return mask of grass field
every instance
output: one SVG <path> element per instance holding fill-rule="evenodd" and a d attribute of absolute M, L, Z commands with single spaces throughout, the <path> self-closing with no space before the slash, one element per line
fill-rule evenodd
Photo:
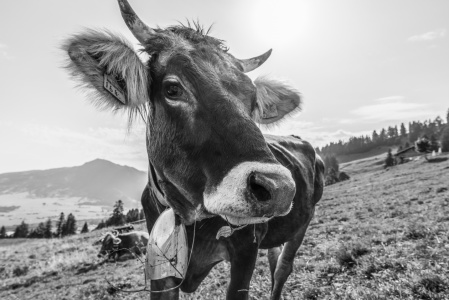
<path fill-rule="evenodd" d="M 353 161 L 341 167 L 352 176 L 350 180 L 326 187 L 323 197 L 319 204 L 303 245 L 298 252 L 293 271 L 284 288 L 283 299 L 449 299 L 449 161 L 446 155 L 431 163 L 420 160 L 386 169 L 376 160 Z M 125 289 L 137 289 L 144 285 L 142 264 L 136 260 L 114 263 L 100 264 L 96 257 L 98 249 L 91 244 L 101 234 L 97 232 L 55 240 L 27 240 L 8 245 L 0 244 L 0 299 L 150 299 L 147 293 L 120 293 L 110 286 L 106 280 Z M 224 299 L 229 275 L 229 264 L 221 263 L 211 272 L 195 294 L 181 294 L 181 299 Z M 258 263 L 251 283 L 250 294 L 252 299 L 268 299 L 271 286 L 266 251 L 260 251 Z"/>

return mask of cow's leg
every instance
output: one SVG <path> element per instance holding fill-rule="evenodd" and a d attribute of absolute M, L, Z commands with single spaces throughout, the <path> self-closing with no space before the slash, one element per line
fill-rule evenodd
<path fill-rule="evenodd" d="M 151 280 L 151 291 L 157 291 L 155 292 L 151 292 L 150 300 L 175 300 L 179 299 L 179 287 L 177 287 L 180 283 L 180 279 L 172 277 L 167 278 L 158 280 Z M 161 291 L 167 291 L 165 292 L 159 292 Z"/>
<path fill-rule="evenodd" d="M 274 275 L 279 257 L 281 253 L 283 247 L 281 246 L 277 247 L 276 247 L 269 249 L 268 250 L 268 256 L 267 254 L 269 264 L 272 282 L 271 290 L 273 290 L 274 284 Z"/>
<path fill-rule="evenodd" d="M 231 280 L 227 292 L 227 299 L 229 300 L 248 299 L 249 290 L 250 282 L 254 269 L 258 251 L 258 243 L 249 243 L 249 245 L 240 251 L 235 255 L 231 256 Z"/>
<path fill-rule="evenodd" d="M 293 262 L 297 251 L 303 241 L 310 219 L 306 224 L 302 226 L 296 234 L 294 238 L 285 244 L 279 257 L 277 260 L 276 267 L 272 279 L 273 285 L 271 295 L 271 300 L 277 300 L 281 298 L 282 289 L 288 277 L 291 273 L 293 268 Z"/>
<path fill-rule="evenodd" d="M 265 223 L 263 224 L 253 225 L 247 226 L 247 228 L 237 231 L 231 236 L 230 241 L 229 248 L 231 267 L 231 278 L 227 293 L 227 300 L 240 299 L 248 299 L 250 282 L 254 269 L 260 243 L 266 234 L 269 226 Z"/>

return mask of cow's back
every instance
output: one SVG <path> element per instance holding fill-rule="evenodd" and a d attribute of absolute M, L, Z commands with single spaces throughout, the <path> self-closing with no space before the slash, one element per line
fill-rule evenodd
<path fill-rule="evenodd" d="M 286 216 L 276 217 L 268 222 L 268 231 L 261 245 L 261 248 L 271 248 L 282 244 L 293 238 L 296 232 L 304 226 L 307 226 L 314 211 L 315 204 L 318 202 L 322 195 L 324 184 L 324 165 L 321 159 L 316 153 L 314 149 L 309 143 L 294 136 L 279 136 L 265 135 L 265 137 L 270 149 L 280 163 L 286 167 L 291 171 L 296 184 L 296 192 L 291 210 Z"/>

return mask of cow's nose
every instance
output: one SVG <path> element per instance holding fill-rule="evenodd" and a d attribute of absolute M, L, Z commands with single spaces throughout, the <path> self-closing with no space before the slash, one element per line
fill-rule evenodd
<path fill-rule="evenodd" d="M 253 170 L 249 175 L 247 179 L 247 190 L 251 197 L 251 198 L 260 202 L 275 202 L 282 206 L 284 206 L 281 203 L 285 202 L 287 207 L 293 198 L 296 191 L 295 184 L 290 173 L 286 169 L 284 173 L 279 171 L 270 172 L 258 170 Z"/>
<path fill-rule="evenodd" d="M 248 178 L 247 183 L 247 188 L 250 194 L 255 200 L 263 202 L 268 201 L 272 199 L 272 189 L 274 188 L 274 184 L 271 179 L 267 176 L 261 173 L 255 172 L 251 172 Z"/>

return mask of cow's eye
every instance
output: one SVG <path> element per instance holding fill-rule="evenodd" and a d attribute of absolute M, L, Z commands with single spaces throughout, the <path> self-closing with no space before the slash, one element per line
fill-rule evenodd
<path fill-rule="evenodd" d="M 165 96 L 170 99 L 175 100 L 180 98 L 183 94 L 183 90 L 181 86 L 177 83 L 169 82 L 171 83 L 167 83 L 164 88 Z"/>

